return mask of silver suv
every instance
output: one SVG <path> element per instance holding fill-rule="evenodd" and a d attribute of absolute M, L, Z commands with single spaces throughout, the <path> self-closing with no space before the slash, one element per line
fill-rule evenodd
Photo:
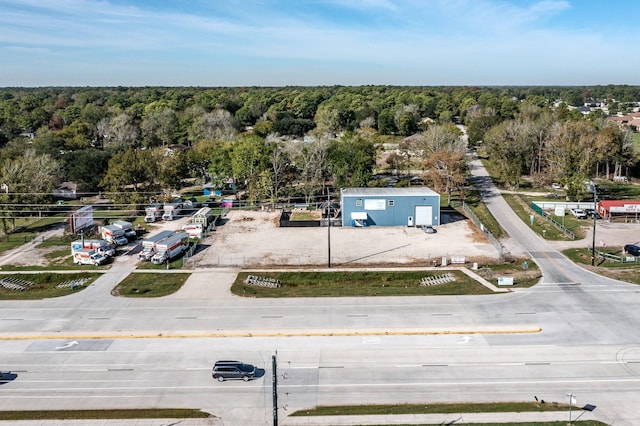
<path fill-rule="evenodd" d="M 247 381 L 254 378 L 256 370 L 255 366 L 238 361 L 224 360 L 222 361 L 217 361 L 214 365 L 212 371 L 212 377 L 221 382 L 228 379 L 240 379 Z"/>

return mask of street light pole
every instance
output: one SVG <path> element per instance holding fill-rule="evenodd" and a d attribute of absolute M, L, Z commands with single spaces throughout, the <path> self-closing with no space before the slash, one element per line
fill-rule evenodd
<path fill-rule="evenodd" d="M 570 404 L 569 411 L 569 425 L 573 424 L 572 423 L 572 405 L 575 399 L 574 395 L 571 393 L 567 394 L 567 395 L 569 398 L 569 406 Z"/>
<path fill-rule="evenodd" d="M 593 221 L 593 225 L 592 246 L 592 250 L 591 265 L 595 267 L 595 245 L 596 237 L 595 239 L 596 229 L 596 220 L 598 212 L 597 211 L 597 202 L 596 200 L 597 194 L 595 182 L 593 185 L 592 183 L 593 197 L 594 204 Z"/>

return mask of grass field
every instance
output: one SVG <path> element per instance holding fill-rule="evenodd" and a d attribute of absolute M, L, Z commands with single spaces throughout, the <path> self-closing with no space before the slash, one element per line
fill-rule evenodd
<path fill-rule="evenodd" d="M 569 236 L 554 226 L 547 220 L 532 210 L 529 203 L 533 200 L 539 201 L 544 199 L 540 197 L 530 197 L 512 194 L 502 194 L 505 200 L 522 221 L 531 226 L 532 230 L 546 239 L 551 240 L 571 240 Z M 563 218 L 553 218 L 557 222 L 561 224 L 575 235 L 576 239 L 584 238 L 585 234 L 585 228 L 593 223 L 589 220 L 583 220 L 577 219 L 568 214 Z M 530 225 L 530 217 L 533 213 L 534 219 L 533 225 Z"/>
<path fill-rule="evenodd" d="M 191 274 L 187 273 L 135 273 L 129 275 L 112 290 L 113 296 L 132 297 L 161 297 L 174 293 L 182 287 Z"/>
<path fill-rule="evenodd" d="M 96 273 L 65 273 L 45 272 L 47 273 L 25 274 L 0 274 L 0 280 L 7 283 L 0 287 L 0 300 L 33 300 L 58 297 L 68 295 L 80 291 L 92 283 L 100 275 Z"/>
<path fill-rule="evenodd" d="M 240 272 L 231 288 L 232 293 L 242 296 L 259 297 L 350 297 L 389 296 L 420 296 L 492 294 L 491 290 L 461 272 L 443 269 L 426 271 L 371 271 L 309 272 Z M 484 269 L 492 273 L 487 279 L 497 285 L 497 275 L 522 274 L 521 263 L 502 265 L 490 265 L 477 272 L 482 275 Z M 540 278 L 539 268 L 530 261 L 530 266 L 525 275 L 517 275 L 523 279 L 516 280 L 518 286 L 525 287 L 535 284 Z M 281 286 L 277 288 L 270 288 L 247 284 L 246 279 L 250 275 L 273 279 L 279 281 Z M 455 278 L 454 282 L 435 285 L 420 285 L 422 278 L 440 276 L 450 272 Z M 493 267 L 497 268 L 494 274 Z"/>
<path fill-rule="evenodd" d="M 109 410 L 55 410 L 47 411 L 43 410 L 15 411 L 0 411 L 0 420 L 7 421 L 44 420 L 87 420 L 91 419 L 98 420 L 141 419 L 151 419 L 155 418 L 160 419 L 203 418 L 214 417 L 208 413 L 195 409 L 113 409 Z"/>
<path fill-rule="evenodd" d="M 600 275 L 619 280 L 625 281 L 631 283 L 640 284 L 640 262 L 627 262 L 625 263 L 615 262 L 603 259 L 597 259 L 595 266 L 591 267 L 591 259 L 592 255 L 591 250 L 584 248 L 566 249 L 562 252 L 573 262 L 581 264 Z M 621 256 L 620 251 L 608 250 L 612 255 Z"/>

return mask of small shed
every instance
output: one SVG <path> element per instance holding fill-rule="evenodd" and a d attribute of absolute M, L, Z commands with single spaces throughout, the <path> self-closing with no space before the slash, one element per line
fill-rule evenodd
<path fill-rule="evenodd" d="M 440 195 L 427 187 L 408 187 L 406 188 L 342 188 L 341 193 L 341 213 L 343 226 L 415 226 L 440 225 Z"/>
<path fill-rule="evenodd" d="M 191 223 L 198 224 L 202 224 L 205 228 L 209 226 L 212 222 L 214 218 L 213 210 L 208 207 L 202 207 L 192 216 Z"/>

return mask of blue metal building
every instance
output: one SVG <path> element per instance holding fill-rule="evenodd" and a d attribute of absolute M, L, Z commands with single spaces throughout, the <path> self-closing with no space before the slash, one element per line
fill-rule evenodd
<path fill-rule="evenodd" d="M 405 188 L 342 188 L 341 193 L 341 213 L 343 226 L 409 226 L 440 225 L 440 195 L 431 189 L 424 187 L 407 187 Z"/>

